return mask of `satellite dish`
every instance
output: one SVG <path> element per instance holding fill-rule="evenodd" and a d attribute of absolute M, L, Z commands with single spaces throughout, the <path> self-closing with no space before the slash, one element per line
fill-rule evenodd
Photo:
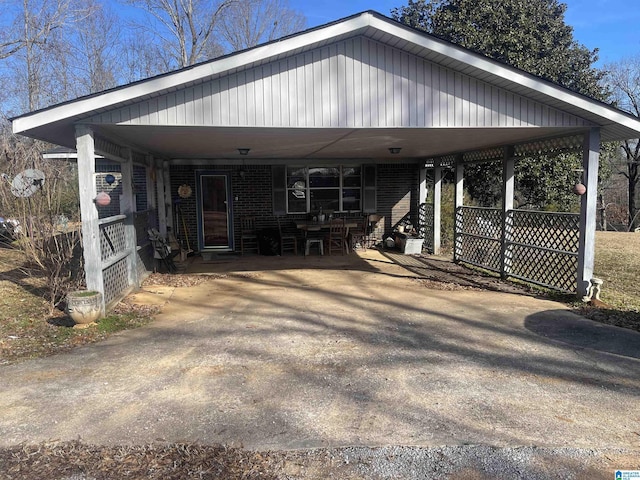
<path fill-rule="evenodd" d="M 16 175 L 16 176 L 11 183 L 11 190 L 13 195 L 17 197 L 29 197 L 42 187 L 45 179 L 45 175 L 42 171 L 35 169 L 28 169 Z"/>

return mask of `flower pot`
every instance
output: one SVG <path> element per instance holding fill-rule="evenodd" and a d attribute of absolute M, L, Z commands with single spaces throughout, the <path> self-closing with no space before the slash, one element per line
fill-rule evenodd
<path fill-rule="evenodd" d="M 101 317 L 102 309 L 102 293 L 95 291 L 74 291 L 67 294 L 67 303 L 66 312 L 73 321 L 77 324 L 85 325 L 95 322 Z"/>

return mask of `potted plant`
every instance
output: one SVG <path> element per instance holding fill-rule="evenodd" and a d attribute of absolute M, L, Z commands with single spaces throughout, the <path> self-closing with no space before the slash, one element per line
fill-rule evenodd
<path fill-rule="evenodd" d="M 72 291 L 67 294 L 66 308 L 66 312 L 73 321 L 78 325 L 87 325 L 95 322 L 101 317 L 102 311 L 102 294 L 97 291 L 79 290 L 77 291 Z"/>

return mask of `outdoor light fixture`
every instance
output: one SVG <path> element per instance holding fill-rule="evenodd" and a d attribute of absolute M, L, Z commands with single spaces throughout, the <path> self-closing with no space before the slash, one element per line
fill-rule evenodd
<path fill-rule="evenodd" d="M 394 154 L 399 154 L 401 150 L 401 147 L 391 147 L 388 149 L 390 153 L 396 155 Z"/>
<path fill-rule="evenodd" d="M 250 148 L 238 148 L 238 150 L 239 154 L 245 156 L 249 154 Z"/>
<path fill-rule="evenodd" d="M 240 178 L 244 180 L 244 179 L 246 175 L 246 171 L 243 169 L 242 168 L 239 172 L 239 174 Z"/>

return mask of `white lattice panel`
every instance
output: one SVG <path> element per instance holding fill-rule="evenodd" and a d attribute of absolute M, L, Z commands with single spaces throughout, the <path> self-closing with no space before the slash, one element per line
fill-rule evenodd
<path fill-rule="evenodd" d="M 100 226 L 100 235 L 101 257 L 103 262 L 122 253 L 126 250 L 125 233 L 124 224 L 122 220 L 106 224 Z"/>
<path fill-rule="evenodd" d="M 124 258 L 103 270 L 104 293 L 105 303 L 108 304 L 119 297 L 128 289 L 129 285 L 127 267 L 127 258 Z"/>
<path fill-rule="evenodd" d="M 501 210 L 497 209 L 470 207 L 460 207 L 456 213 L 456 256 L 457 260 L 485 268 L 497 272 L 501 271 L 501 248 L 502 214 Z"/>
<path fill-rule="evenodd" d="M 433 252 L 434 223 L 434 204 L 420 204 L 419 215 L 420 235 L 424 240 L 424 248 L 429 251 Z"/>
<path fill-rule="evenodd" d="M 515 210 L 508 213 L 507 247 L 509 262 L 508 274 L 512 276 L 563 291 L 575 292 L 578 261 L 579 237 L 579 214 L 573 214 L 540 212 Z"/>

